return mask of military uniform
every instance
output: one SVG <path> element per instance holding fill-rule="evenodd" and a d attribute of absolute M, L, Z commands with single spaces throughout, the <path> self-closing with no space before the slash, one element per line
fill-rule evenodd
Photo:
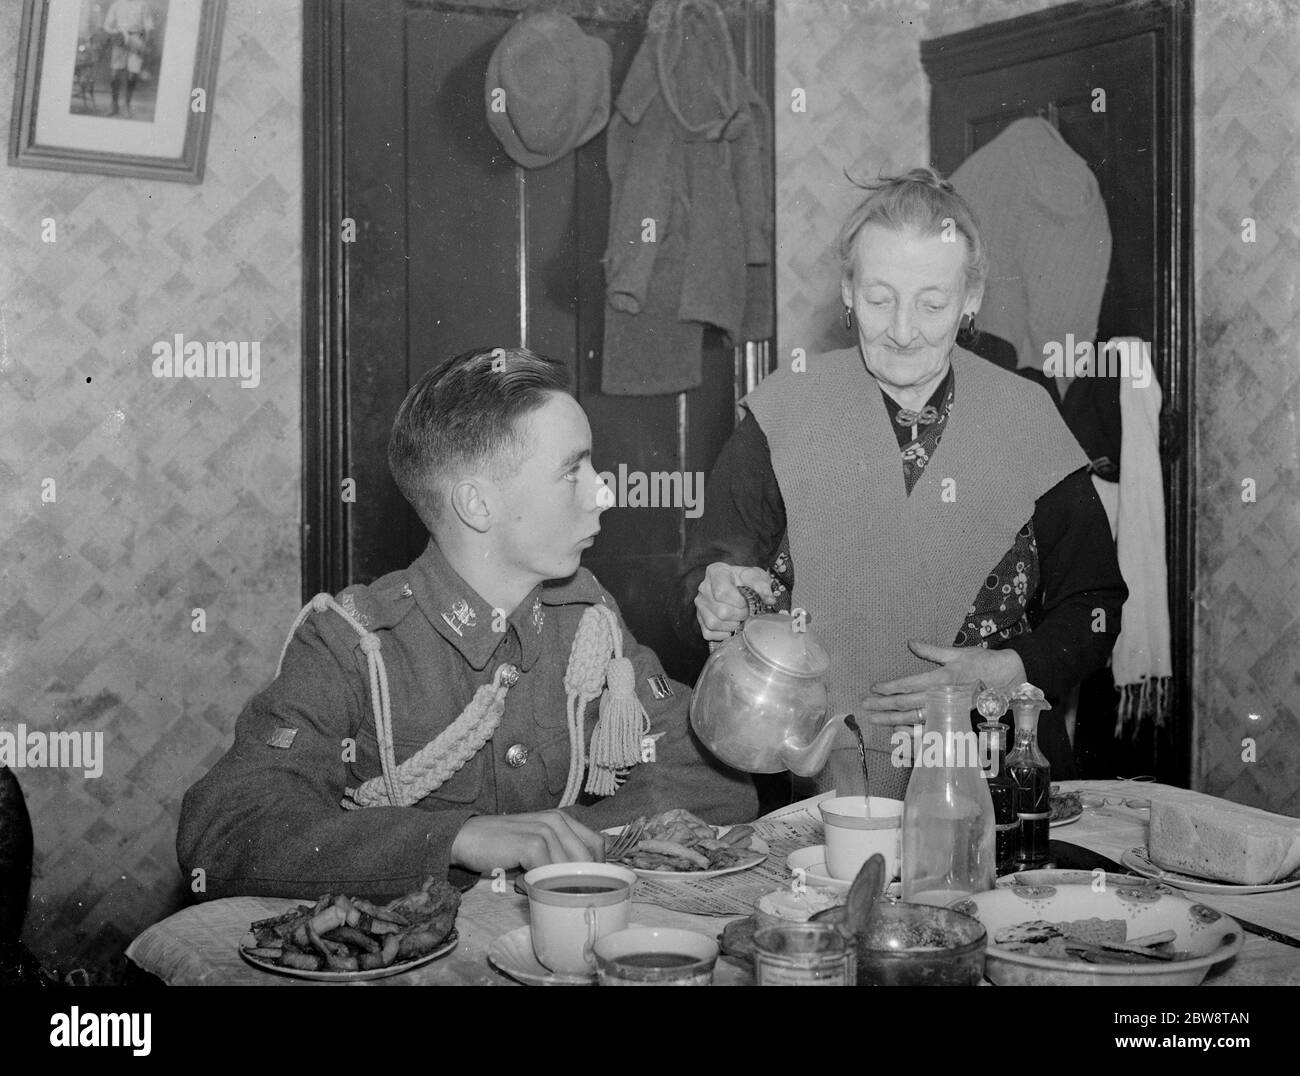
<path fill-rule="evenodd" d="M 178 859 L 186 875 L 202 867 L 208 898 L 240 894 L 304 897 L 329 890 L 379 896 L 410 891 L 429 875 L 446 876 L 453 839 L 466 821 L 477 814 L 512 814 L 555 808 L 565 788 L 570 761 L 564 677 L 574 636 L 585 609 L 602 602 L 618 613 L 613 599 L 585 568 L 568 581 L 537 586 L 504 621 L 453 569 L 434 542 L 409 568 L 342 592 L 338 603 L 380 641 L 389 688 L 392 737 L 397 763 L 414 754 L 452 723 L 503 662 L 519 669 L 494 736 L 458 772 L 413 806 L 343 810 L 344 792 L 381 773 L 368 662 L 357 630 L 335 611 L 312 612 L 288 644 L 280 674 L 238 717 L 233 747 L 184 797 L 177 839 Z M 686 807 L 714 823 L 747 821 L 757 812 L 757 799 L 750 779 L 713 761 L 696 743 L 688 727 L 689 689 L 666 678 L 655 654 L 634 640 L 620 619 L 624 654 L 634 665 L 637 695 L 658 735 L 653 762 L 634 766 L 617 794 L 564 808 L 572 818 L 597 829 L 674 807 Z M 598 703 L 591 702 L 584 726 L 590 737 Z"/>

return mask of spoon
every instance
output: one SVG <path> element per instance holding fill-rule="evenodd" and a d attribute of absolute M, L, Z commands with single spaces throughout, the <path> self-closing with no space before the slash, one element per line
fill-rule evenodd
<path fill-rule="evenodd" d="M 866 816 L 871 817 L 869 789 L 869 780 L 866 749 L 864 737 L 861 729 L 853 714 L 848 714 L 844 720 L 845 725 L 855 734 L 859 745 L 864 781 L 864 799 L 866 807 Z"/>
<path fill-rule="evenodd" d="M 875 853 L 864 864 L 851 885 L 845 905 L 835 907 L 816 913 L 810 917 L 810 921 L 828 921 L 834 923 L 845 936 L 861 937 L 866 931 L 875 905 L 884 888 L 885 876 L 885 862 L 882 855 Z"/>

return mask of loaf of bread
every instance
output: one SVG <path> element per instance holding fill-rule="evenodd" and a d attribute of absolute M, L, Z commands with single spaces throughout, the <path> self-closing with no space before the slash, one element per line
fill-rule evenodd
<path fill-rule="evenodd" d="M 1175 799 L 1152 797 L 1148 849 L 1152 862 L 1165 869 L 1226 882 L 1255 885 L 1281 881 L 1300 869 L 1300 820 L 1206 796 L 1188 792 Z"/>

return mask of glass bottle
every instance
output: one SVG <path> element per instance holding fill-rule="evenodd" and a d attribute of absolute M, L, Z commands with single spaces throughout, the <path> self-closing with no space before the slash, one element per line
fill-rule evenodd
<path fill-rule="evenodd" d="M 1020 826 L 1016 803 L 1015 790 L 1007 770 L 1008 745 L 1007 741 L 1008 727 L 998 720 L 980 723 L 979 728 L 986 745 L 984 749 L 990 766 L 986 771 L 989 789 L 994 808 L 996 869 L 998 876 L 1014 872 L 1019 848 L 1019 834 Z"/>
<path fill-rule="evenodd" d="M 1014 788 L 1016 809 L 1019 821 L 1019 848 L 1015 866 L 1017 870 L 1040 869 L 1048 864 L 1050 833 L 1050 797 L 1051 779 L 1050 766 L 1037 745 L 1037 728 L 1040 711 L 1051 708 L 1042 691 L 1030 684 L 1020 684 L 1010 696 L 1010 704 L 1015 720 L 1015 743 L 1006 760 L 1007 773 Z"/>
<path fill-rule="evenodd" d="M 905 795 L 902 830 L 902 888 L 904 901 L 944 906 L 959 898 L 993 888 L 995 877 L 995 838 L 993 801 L 979 761 L 978 737 L 970 725 L 973 686 L 949 685 L 926 693 L 925 728 Z"/>

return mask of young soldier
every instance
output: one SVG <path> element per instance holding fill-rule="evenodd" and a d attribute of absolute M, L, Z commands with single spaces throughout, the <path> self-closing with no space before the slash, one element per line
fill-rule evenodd
<path fill-rule="evenodd" d="M 202 868 L 207 898 L 239 894 L 304 896 L 329 890 L 380 896 L 413 890 L 428 876 L 604 858 L 599 828 L 682 806 L 717 824 L 750 820 L 758 807 L 752 783 L 698 750 L 688 727 L 689 689 L 666 678 L 656 656 L 629 635 L 612 598 L 579 561 L 599 530 L 598 516 L 613 499 L 592 468 L 587 417 L 568 391 L 566 368 L 521 348 L 462 353 L 421 378 L 398 411 L 389 447 L 390 470 L 432 536 L 426 551 L 406 569 L 331 597 L 320 594 L 300 615 L 274 681 L 240 714 L 233 748 L 185 795 L 176 845 L 185 875 Z"/>

